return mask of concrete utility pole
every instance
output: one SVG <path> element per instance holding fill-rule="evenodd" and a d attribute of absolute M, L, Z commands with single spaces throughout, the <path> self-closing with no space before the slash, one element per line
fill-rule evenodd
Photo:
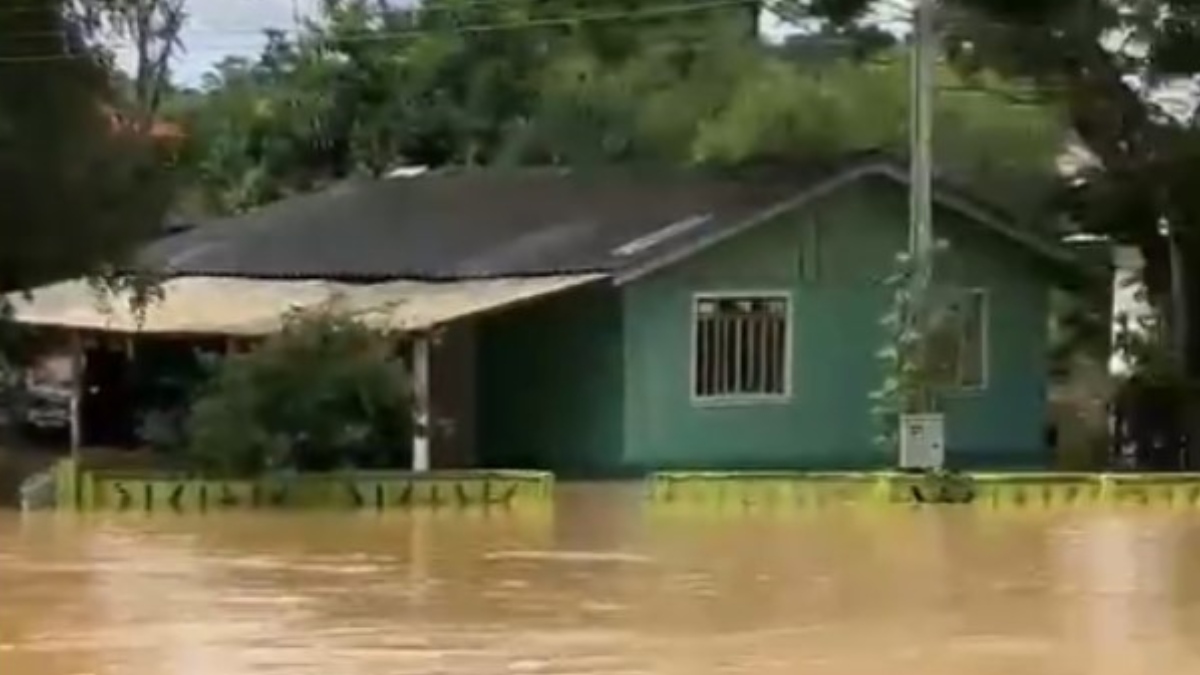
<path fill-rule="evenodd" d="M 916 331 L 917 345 L 923 360 L 927 337 L 927 321 L 935 258 L 935 246 L 932 217 L 932 138 L 936 40 L 934 25 L 935 0 L 913 0 L 915 12 L 911 54 L 910 135 L 910 233 L 908 251 L 913 268 L 906 330 Z M 921 386 L 921 399 L 916 405 L 917 409 L 904 411 L 900 417 L 899 462 L 902 468 L 939 469 L 943 467 L 945 456 L 945 434 L 944 419 L 926 388 Z"/>
<path fill-rule="evenodd" d="M 932 281 L 935 246 L 932 221 L 932 148 L 933 106 L 936 54 L 936 38 L 934 27 L 935 0 L 914 0 L 914 33 L 912 43 L 910 109 L 910 228 L 909 253 L 915 267 L 913 294 L 918 306 L 923 306 L 928 288 Z"/>

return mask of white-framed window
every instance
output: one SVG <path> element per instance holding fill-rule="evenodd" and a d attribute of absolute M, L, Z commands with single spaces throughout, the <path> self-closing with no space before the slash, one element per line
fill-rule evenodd
<path fill-rule="evenodd" d="M 693 400 L 699 403 L 744 402 L 784 400 L 791 394 L 792 315 L 790 294 L 784 291 L 705 293 L 694 295 L 692 311 L 691 386 Z"/>
<path fill-rule="evenodd" d="M 988 378 L 988 318 L 989 304 L 987 290 L 976 288 L 944 290 L 938 294 L 940 300 L 936 318 L 930 329 L 926 355 L 936 380 L 948 389 L 967 390 L 978 390 L 986 387 Z"/>

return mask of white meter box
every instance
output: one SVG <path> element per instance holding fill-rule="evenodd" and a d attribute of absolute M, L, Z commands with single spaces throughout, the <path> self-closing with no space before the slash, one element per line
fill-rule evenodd
<path fill-rule="evenodd" d="M 944 415 L 939 413 L 901 415 L 900 421 L 900 468 L 913 469 L 936 469 L 943 467 L 945 456 L 945 436 Z"/>

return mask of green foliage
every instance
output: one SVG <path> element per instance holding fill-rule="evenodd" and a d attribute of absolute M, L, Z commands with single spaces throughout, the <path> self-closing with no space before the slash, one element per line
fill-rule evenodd
<path fill-rule="evenodd" d="M 653 11 L 658 5 L 678 9 L 675 0 L 616 1 L 522 0 L 500 3 L 429 0 L 417 8 L 388 8 L 363 0 L 326 2 L 322 16 L 296 37 L 273 36 L 257 61 L 227 60 L 214 71 L 201 91 L 181 93 L 167 106 L 191 131 L 192 144 L 184 162 L 195 184 L 191 201 L 200 211 L 233 212 L 360 173 L 378 175 L 400 164 L 573 165 L 617 162 L 735 165 L 765 161 L 803 161 L 861 147 L 903 149 L 907 131 L 907 62 L 877 30 L 832 28 L 776 48 L 764 44 L 755 36 L 752 8 L 734 5 L 655 19 L 563 22 L 564 18 Z M 945 68 L 938 76 L 949 92 L 939 99 L 939 160 L 968 178 L 1004 193 L 1018 176 L 1021 203 L 1038 203 L 1025 188 L 1044 189 L 1061 136 L 1062 120 L 1053 106 L 1011 106 L 1003 96 L 980 95 L 972 86 L 1014 88 L 987 72 L 973 75 L 972 83 Z"/>
<path fill-rule="evenodd" d="M 844 56 L 828 59 L 797 58 L 795 45 L 783 50 L 767 49 L 733 29 L 716 25 L 709 32 L 702 50 L 695 50 L 684 69 L 667 46 L 647 50 L 643 57 L 617 68 L 585 52 L 569 54 L 549 68 L 541 92 L 541 107 L 531 123 L 546 156 L 573 162 L 652 160 L 676 164 L 737 165 L 767 161 L 780 162 L 812 160 L 864 149 L 887 149 L 904 153 L 908 139 L 908 66 L 903 53 L 879 51 L 868 64 Z M 1056 153 L 1063 140 L 1064 120 L 1055 106 L 1013 106 L 1001 95 L 1015 87 L 990 74 L 978 73 L 969 81 L 948 68 L 939 70 L 939 84 L 946 93 L 938 97 L 936 154 L 939 165 L 965 180 L 988 188 L 991 194 L 1030 210 L 1043 204 L 1051 187 Z"/>
<path fill-rule="evenodd" d="M 916 311 L 912 289 L 916 266 L 912 257 L 905 252 L 897 255 L 893 272 L 884 282 L 890 292 L 891 304 L 879 321 L 885 333 L 885 341 L 877 355 L 883 375 L 879 388 L 870 393 L 872 404 L 871 411 L 877 426 L 876 444 L 882 452 L 898 458 L 898 427 L 900 415 L 910 412 L 918 412 L 928 404 L 928 395 L 921 376 L 918 352 L 921 342 L 921 334 L 914 320 Z"/>
<path fill-rule="evenodd" d="M 774 57 L 761 59 L 739 80 L 718 114 L 704 122 L 692 148 L 698 160 L 736 164 L 762 157 L 780 159 L 828 155 L 878 147 L 906 154 L 908 140 L 909 76 L 906 55 L 893 51 L 880 53 L 868 64 L 842 59 L 818 66 Z M 1045 199 L 1053 175 L 1055 156 L 1064 139 L 1064 120 L 1054 106 L 1015 106 L 1001 96 L 1014 86 L 992 75 L 980 74 L 969 81 L 945 66 L 938 71 L 939 94 L 935 100 L 935 156 L 938 166 L 961 179 L 986 188 L 996 198 L 1027 207 Z"/>
<path fill-rule="evenodd" d="M 342 468 L 392 466 L 405 460 L 409 451 L 412 404 L 406 368 L 395 355 L 395 342 L 389 336 L 348 318 L 333 306 L 317 312 L 291 314 L 282 331 L 248 353 L 228 356 L 221 364 L 213 381 L 195 402 L 188 423 L 191 453 L 204 470 L 229 474 L 249 475 L 286 470 L 328 471 Z"/>
<path fill-rule="evenodd" d="M 937 356 L 931 351 L 929 337 L 947 326 L 949 298 L 927 286 L 923 289 L 917 286 L 917 263 L 907 252 L 897 255 L 893 272 L 884 282 L 890 292 L 891 304 L 880 320 L 885 336 L 884 343 L 876 355 L 883 375 L 879 388 L 869 394 L 872 401 L 871 411 L 877 427 L 876 443 L 881 451 L 892 457 L 899 457 L 899 418 L 905 414 L 936 412 L 940 406 L 939 396 L 946 386 Z M 936 254 L 944 254 L 949 248 L 942 241 L 936 250 Z"/>

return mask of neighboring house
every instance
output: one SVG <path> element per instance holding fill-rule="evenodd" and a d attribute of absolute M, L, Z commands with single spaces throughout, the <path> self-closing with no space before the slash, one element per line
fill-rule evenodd
<path fill-rule="evenodd" d="M 665 175 L 643 172 L 447 172 L 358 184 L 290 200 L 164 239 L 145 251 L 145 262 L 174 274 L 160 321 L 152 313 L 140 330 L 165 333 L 209 332 L 252 333 L 250 320 L 216 319 L 213 307 L 187 306 L 188 284 L 221 286 L 229 311 L 247 311 L 260 298 L 250 288 L 311 288 L 312 280 L 338 280 L 364 313 L 409 330 L 435 329 L 428 382 L 434 417 L 433 466 L 537 466 L 572 475 L 619 474 L 654 468 L 861 468 L 894 466 L 895 459 L 877 448 L 869 394 L 881 384 L 882 317 L 891 301 L 883 282 L 907 239 L 906 169 L 885 156 L 861 155 L 819 167 L 729 175 Z M 1009 223 L 1002 214 L 948 184 L 937 185 L 935 228 L 952 246 L 937 272 L 937 284 L 964 290 L 961 331 L 947 344 L 955 383 L 946 397 L 948 462 L 963 467 L 1046 467 L 1053 457 L 1043 438 L 1047 415 L 1049 290 L 1075 270 L 1069 254 Z M 37 294 L 17 311 L 26 322 L 87 328 L 78 310 L 39 310 Z M 171 317 L 192 313 L 187 326 Z"/>

